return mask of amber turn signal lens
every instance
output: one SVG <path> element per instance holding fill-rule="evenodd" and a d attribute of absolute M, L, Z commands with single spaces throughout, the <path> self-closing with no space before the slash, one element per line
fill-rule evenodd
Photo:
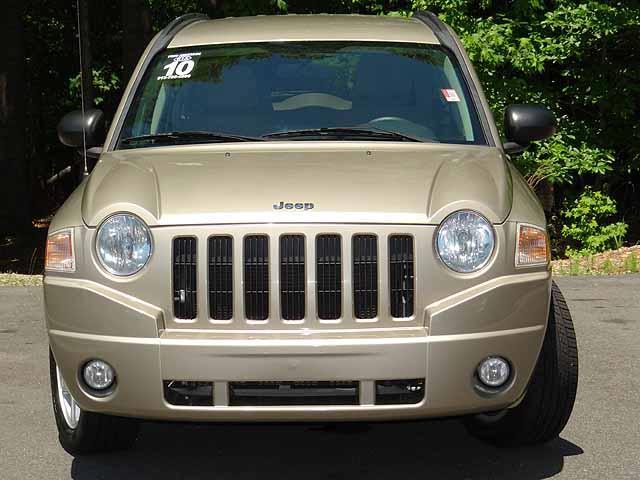
<path fill-rule="evenodd" d="M 47 239 L 45 259 L 45 270 L 49 271 L 70 272 L 75 272 L 75 258 L 73 246 L 73 230 L 64 230 L 49 235 Z"/>
<path fill-rule="evenodd" d="M 515 260 L 516 266 L 528 266 L 545 265 L 550 262 L 550 255 L 548 238 L 545 230 L 533 226 L 518 224 L 518 240 L 516 251 L 516 258 Z"/>

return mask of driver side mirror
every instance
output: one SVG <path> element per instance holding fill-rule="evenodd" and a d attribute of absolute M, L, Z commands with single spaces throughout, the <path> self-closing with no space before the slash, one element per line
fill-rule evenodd
<path fill-rule="evenodd" d="M 545 107 L 537 105 L 510 105 L 505 112 L 505 131 L 507 142 L 502 146 L 507 154 L 515 154 L 523 152 L 531 142 L 546 139 L 552 136 L 556 130 L 556 121 L 553 113 Z"/>
<path fill-rule="evenodd" d="M 82 111 L 73 111 L 64 116 L 59 123 L 57 129 L 58 137 L 62 144 L 73 148 L 82 150 L 85 146 L 86 139 L 86 150 L 102 146 L 106 137 L 105 118 L 103 112 L 97 109 L 88 109 L 83 115 Z"/>

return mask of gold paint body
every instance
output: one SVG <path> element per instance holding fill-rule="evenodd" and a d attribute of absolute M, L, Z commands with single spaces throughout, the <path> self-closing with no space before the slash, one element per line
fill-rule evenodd
<path fill-rule="evenodd" d="M 548 266 L 517 269 L 514 263 L 517 222 L 545 227 L 545 216 L 536 198 L 499 147 L 389 142 L 275 142 L 162 147 L 104 152 L 91 176 L 76 190 L 54 218 L 50 232 L 73 227 L 75 236 L 76 272 L 47 274 L 44 281 L 46 319 L 52 352 L 75 399 L 84 410 L 150 419 L 210 421 L 383 420 L 458 415 L 499 410 L 515 405 L 524 394 L 542 344 L 549 307 L 551 276 Z M 221 43 L 284 40 L 368 40 L 438 44 L 432 32 L 417 20 L 322 15 L 312 16 L 267 17 L 196 22 L 179 33 L 169 47 Z M 346 406 L 228 407 L 228 381 L 311 381 L 359 380 L 360 405 Z M 448 214 L 461 209 L 476 209 L 494 224 L 497 246 L 489 263 L 479 272 L 467 275 L 456 274 L 440 263 L 433 246 L 437 226 Z M 94 248 L 97 226 L 115 212 L 134 212 L 152 228 L 153 254 L 146 268 L 130 278 L 116 278 L 99 267 Z M 323 321 L 316 316 L 315 236 L 331 232 L 342 236 L 343 266 L 343 316 L 337 321 Z M 265 321 L 249 321 L 243 315 L 242 238 L 250 234 L 267 234 L 270 239 L 270 317 Z M 300 323 L 280 319 L 278 237 L 289 232 L 306 236 L 306 317 Z M 378 236 L 379 292 L 378 318 L 358 321 L 352 313 L 351 236 L 362 232 Z M 229 321 L 213 321 L 208 316 L 206 245 L 210 235 L 228 234 L 234 238 L 234 317 Z M 172 317 L 171 246 L 174 236 L 195 236 L 198 247 L 198 317 L 190 321 Z M 415 248 L 415 315 L 405 319 L 391 318 L 389 303 L 388 238 L 392 234 L 412 235 Z M 216 407 L 174 407 L 164 400 L 162 382 L 169 379 L 214 381 Z M 491 354 L 508 357 L 516 373 L 508 388 L 497 395 L 480 395 L 474 387 L 474 372 L 479 362 Z M 374 380 L 426 378 L 424 401 L 411 405 L 374 405 Z M 102 399 L 88 392 L 79 381 L 79 367 L 92 358 L 107 360 L 117 371 L 117 388 Z M 274 210 L 280 202 L 314 202 L 310 210 Z M 490 121 L 493 144 L 502 145 L 494 124 Z M 492 118 L 480 89 L 482 107 Z"/>

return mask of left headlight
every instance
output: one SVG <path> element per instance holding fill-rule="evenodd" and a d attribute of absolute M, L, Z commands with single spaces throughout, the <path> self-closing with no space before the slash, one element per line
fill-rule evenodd
<path fill-rule="evenodd" d="M 481 215 L 475 212 L 467 210 L 461 210 L 450 215 L 441 223 L 437 230 L 436 245 L 438 255 L 446 266 L 458 273 L 471 273 L 477 271 L 487 264 L 493 252 L 495 244 L 495 237 L 494 230 L 490 222 Z"/>
<path fill-rule="evenodd" d="M 130 276 L 140 271 L 146 264 L 151 256 L 152 248 L 152 242 L 150 230 L 138 217 L 128 214 L 116 214 L 106 219 L 98 229 L 96 241 L 96 254 L 103 268 L 111 274 L 119 276 Z"/>

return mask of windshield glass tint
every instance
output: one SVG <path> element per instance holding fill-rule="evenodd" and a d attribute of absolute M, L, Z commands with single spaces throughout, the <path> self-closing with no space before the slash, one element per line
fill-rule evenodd
<path fill-rule="evenodd" d="M 484 144 L 476 112 L 457 64 L 442 48 L 432 45 L 338 42 L 283 42 L 273 43 L 210 46 L 167 50 L 156 56 L 145 75 L 128 112 L 120 137 L 120 148 L 134 148 L 156 145 L 152 142 L 121 142 L 127 138 L 173 132 L 212 132 L 251 137 L 296 130 L 341 127 L 355 127 L 396 132 L 424 141 L 463 144 Z M 226 140 L 200 137 L 171 137 L 174 144 L 197 143 Z M 313 136 L 293 137 L 297 140 L 316 140 Z"/>

